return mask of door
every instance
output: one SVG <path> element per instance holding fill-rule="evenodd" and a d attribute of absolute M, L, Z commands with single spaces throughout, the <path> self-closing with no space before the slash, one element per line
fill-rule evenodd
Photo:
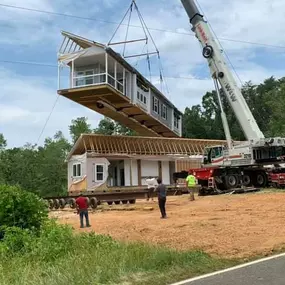
<path fill-rule="evenodd" d="M 125 182 L 124 169 L 120 169 L 120 177 L 121 185 L 119 186 L 125 186 Z"/>

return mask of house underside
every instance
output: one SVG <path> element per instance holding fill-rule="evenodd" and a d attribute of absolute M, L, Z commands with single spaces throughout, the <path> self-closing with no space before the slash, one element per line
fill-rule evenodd
<path fill-rule="evenodd" d="M 161 177 L 165 185 L 173 185 L 173 173 L 184 170 L 186 171 L 191 168 L 196 168 L 201 166 L 204 148 L 208 146 L 219 145 L 224 145 L 226 141 L 184 139 L 118 136 L 90 135 L 84 134 L 78 140 L 71 151 L 68 157 L 68 186 L 70 194 L 80 191 L 107 191 L 111 189 L 117 189 L 127 188 L 138 189 L 147 187 L 147 179 Z"/>

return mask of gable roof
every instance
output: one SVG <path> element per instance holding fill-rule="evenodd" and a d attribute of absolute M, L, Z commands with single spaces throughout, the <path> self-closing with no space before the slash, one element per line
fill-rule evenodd
<path fill-rule="evenodd" d="M 71 150 L 67 157 L 67 161 L 74 155 L 80 155 L 89 152 L 99 154 L 116 154 L 133 156 L 138 155 L 156 156 L 163 155 L 168 155 L 172 156 L 179 155 L 199 155 L 204 153 L 204 148 L 208 146 L 221 145 L 225 145 L 227 141 L 221 140 L 188 139 L 180 138 L 148 137 L 134 136 L 107 135 L 92 134 L 82 134 L 78 139 Z"/>

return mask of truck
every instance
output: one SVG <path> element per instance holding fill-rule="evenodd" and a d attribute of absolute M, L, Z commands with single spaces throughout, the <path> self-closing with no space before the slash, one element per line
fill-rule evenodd
<path fill-rule="evenodd" d="M 268 183 L 268 176 L 264 164 L 273 164 L 285 161 L 285 138 L 279 137 L 266 138 L 260 129 L 229 68 L 226 62 L 223 50 L 219 46 L 214 34 L 211 30 L 209 25 L 199 10 L 194 0 L 181 0 L 183 6 L 188 16 L 192 29 L 201 46 L 202 56 L 207 60 L 211 76 L 213 80 L 218 99 L 222 122 L 226 140 L 226 145 L 217 145 L 213 147 L 206 148 L 204 154 L 204 160 L 201 168 L 191 170 L 196 177 L 203 190 L 218 191 L 219 193 L 247 187 L 265 187 Z M 241 142 L 233 142 L 225 113 L 223 109 L 220 89 L 228 101 L 238 121 L 245 136 L 246 140 Z"/>

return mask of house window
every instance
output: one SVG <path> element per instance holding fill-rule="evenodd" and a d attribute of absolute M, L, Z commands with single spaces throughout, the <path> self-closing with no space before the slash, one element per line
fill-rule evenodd
<path fill-rule="evenodd" d="M 146 104 L 146 96 L 144 96 L 144 98 L 142 99 L 144 99 L 143 103 Z"/>
<path fill-rule="evenodd" d="M 163 104 L 162 107 L 162 118 L 166 120 L 167 120 L 167 109 L 166 105 Z"/>
<path fill-rule="evenodd" d="M 95 182 L 103 182 L 104 180 L 104 166 L 106 165 L 102 164 L 96 164 L 95 167 Z"/>
<path fill-rule="evenodd" d="M 87 77 L 85 77 L 85 85 L 90 85 L 94 83 L 93 81 L 93 77 L 94 71 L 92 70 L 87 70 L 86 69 L 85 74 Z"/>
<path fill-rule="evenodd" d="M 141 93 L 137 92 L 137 99 L 140 99 L 140 94 Z"/>
<path fill-rule="evenodd" d="M 73 164 L 73 177 L 81 177 L 81 163 L 75 163 L 77 164 Z"/>
<path fill-rule="evenodd" d="M 177 129 L 179 129 L 179 116 L 175 114 L 174 117 L 174 127 Z"/>
<path fill-rule="evenodd" d="M 153 97 L 153 111 L 158 114 L 159 114 L 159 107 L 158 103 L 159 103 L 157 98 Z"/>

